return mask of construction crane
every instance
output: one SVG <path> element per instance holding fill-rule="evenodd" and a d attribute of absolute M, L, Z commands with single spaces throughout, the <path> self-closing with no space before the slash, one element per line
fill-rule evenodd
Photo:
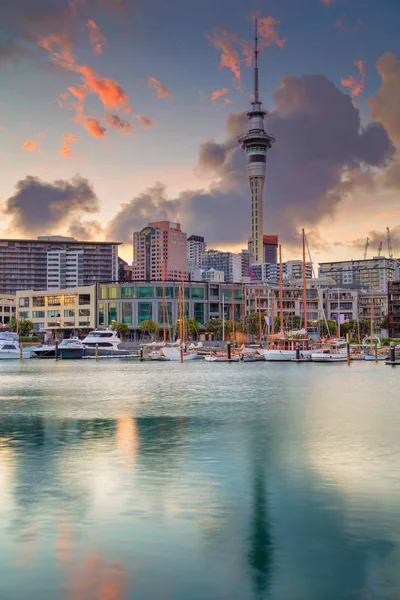
<path fill-rule="evenodd" d="M 367 257 L 367 253 L 369 245 L 369 242 L 370 240 L 368 236 L 366 239 L 365 250 L 364 248 L 364 253 L 363 257 L 365 261 Z"/>
<path fill-rule="evenodd" d="M 391 259 L 393 259 L 393 255 L 392 244 L 391 236 L 390 232 L 389 227 L 386 228 L 387 232 L 387 241 L 389 257 Z"/>
<path fill-rule="evenodd" d="M 381 240 L 378 248 L 378 257 L 382 256 L 381 255 L 383 243 Z"/>

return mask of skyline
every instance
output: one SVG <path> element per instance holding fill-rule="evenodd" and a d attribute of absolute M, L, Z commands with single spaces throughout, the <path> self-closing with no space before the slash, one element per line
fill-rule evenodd
<path fill-rule="evenodd" d="M 70 234 L 78 238 L 111 239 L 130 243 L 120 255 L 131 261 L 133 232 L 162 217 L 180 222 L 185 233 L 204 236 L 210 248 L 238 250 L 245 248 L 250 235 L 251 203 L 245 158 L 236 138 L 247 131 L 252 87 L 252 19 L 258 15 L 260 28 L 260 94 L 268 114 L 264 126 L 277 140 L 269 154 L 264 199 L 265 233 L 278 233 L 283 245 L 285 258 L 299 258 L 301 227 L 306 228 L 314 261 L 361 258 L 367 234 L 370 238 L 370 257 L 382 238 L 385 255 L 386 226 L 390 225 L 395 255 L 400 249 L 400 208 L 396 195 L 400 186 L 400 159 L 395 147 L 400 138 L 400 68 L 396 18 L 400 9 L 389 0 L 382 11 L 373 1 L 345 0 L 308 0 L 294 7 L 291 1 L 261 3 L 256 0 L 244 8 L 239 1 L 188 7 L 182 0 L 169 7 L 159 0 L 149 3 L 101 0 L 41 1 L 32 6 L 27 0 L 20 0 L 9 10 L 0 41 L 0 66 L 3 84 L 0 94 L 1 177 L 0 206 L 3 216 L 1 237 L 35 237 L 39 235 Z"/>

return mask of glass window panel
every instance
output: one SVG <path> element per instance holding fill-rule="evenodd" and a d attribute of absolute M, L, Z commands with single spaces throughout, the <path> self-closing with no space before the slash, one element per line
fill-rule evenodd
<path fill-rule="evenodd" d="M 120 290 L 119 286 L 108 287 L 108 295 L 109 299 L 115 299 L 120 297 Z"/>
<path fill-rule="evenodd" d="M 101 326 L 105 324 L 104 321 L 104 303 L 99 303 L 98 306 L 98 325 Z"/>
<path fill-rule="evenodd" d="M 138 305 L 138 323 L 140 324 L 142 321 L 147 320 L 152 320 L 152 303 L 150 302 L 139 302 Z"/>
<path fill-rule="evenodd" d="M 203 287 L 195 287 L 197 288 L 192 288 L 191 293 L 192 298 L 195 299 L 204 299 L 205 297 L 205 291 Z"/>
<path fill-rule="evenodd" d="M 32 313 L 32 317 L 35 318 L 45 318 L 45 311 L 33 311 Z"/>
<path fill-rule="evenodd" d="M 74 295 L 66 295 L 68 296 L 64 296 L 64 305 L 74 305 L 76 300 L 76 296 Z"/>
<path fill-rule="evenodd" d="M 173 298 L 174 293 L 174 289 L 173 286 L 165 286 L 164 288 L 164 292 L 165 298 Z M 158 287 L 156 287 L 156 296 L 159 298 L 163 297 L 162 296 L 162 286 Z"/>
<path fill-rule="evenodd" d="M 101 299 L 107 299 L 107 287 L 103 286 L 102 288 L 101 286 L 100 295 Z"/>
<path fill-rule="evenodd" d="M 124 298 L 135 298 L 135 288 L 133 287 L 123 286 L 121 289 L 121 297 Z"/>
<path fill-rule="evenodd" d="M 61 306 L 61 300 L 62 300 L 61 296 L 49 296 L 48 299 L 48 306 Z"/>
<path fill-rule="evenodd" d="M 109 303 L 108 306 L 108 324 L 111 325 L 113 321 L 117 321 L 117 304 L 115 303 Z"/>
<path fill-rule="evenodd" d="M 30 315 L 29 311 L 20 311 L 19 314 L 20 319 L 28 319 Z"/>
<path fill-rule="evenodd" d="M 75 315 L 75 311 L 71 309 L 66 309 L 68 310 L 64 310 L 64 317 L 74 317 Z"/>
<path fill-rule="evenodd" d="M 90 316 L 90 309 L 79 309 L 79 317 L 86 317 Z"/>
<path fill-rule="evenodd" d="M 45 297 L 41 296 L 39 297 L 32 297 L 33 307 L 44 307 L 45 305 Z"/>
<path fill-rule="evenodd" d="M 133 325 L 132 324 L 132 302 L 125 302 L 123 303 L 122 304 L 122 322 L 129 326 Z"/>
<path fill-rule="evenodd" d="M 172 303 L 170 302 L 165 302 L 165 311 L 166 325 L 171 326 L 172 324 Z M 164 318 L 163 303 L 159 301 L 158 306 L 158 322 L 162 325 L 164 325 Z"/>
<path fill-rule="evenodd" d="M 234 292 L 234 298 L 238 300 L 241 300 L 242 298 L 242 290 L 240 289 L 235 289 Z"/>
<path fill-rule="evenodd" d="M 50 310 L 47 312 L 48 318 L 59 318 L 61 315 L 61 311 L 59 310 Z"/>
<path fill-rule="evenodd" d="M 29 297 L 21 297 L 19 300 L 19 307 L 23 308 L 28 307 L 29 307 Z"/>
<path fill-rule="evenodd" d="M 153 287 L 138 287 L 137 290 L 137 298 L 152 298 L 153 296 Z"/>
<path fill-rule="evenodd" d="M 200 324 L 204 324 L 204 303 L 194 303 L 194 319 Z"/>

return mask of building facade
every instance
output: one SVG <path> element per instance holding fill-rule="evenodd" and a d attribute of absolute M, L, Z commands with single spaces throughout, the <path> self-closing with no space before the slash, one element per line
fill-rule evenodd
<path fill-rule="evenodd" d="M 139 329 L 141 321 L 150 320 L 163 324 L 164 314 L 162 300 L 162 281 L 152 282 L 141 281 L 121 284 L 117 283 L 99 284 L 97 290 L 97 326 L 106 327 L 111 325 L 113 321 L 124 322 L 133 330 Z M 193 318 L 201 325 L 213 318 L 222 318 L 223 310 L 226 319 L 231 319 L 233 313 L 236 320 L 240 320 L 242 308 L 242 285 L 230 284 L 215 282 L 189 282 L 184 283 L 184 303 L 185 317 Z M 179 320 L 181 297 L 181 284 L 175 281 L 165 281 L 164 288 L 166 324 L 169 328 Z"/>
<path fill-rule="evenodd" d="M 389 282 L 394 281 L 395 264 L 395 260 L 380 256 L 370 259 L 332 262 L 322 263 L 319 264 L 319 277 L 328 276 L 333 277 L 339 285 L 352 285 L 361 287 L 366 290 L 370 290 L 387 292 Z"/>
<path fill-rule="evenodd" d="M 242 258 L 240 254 L 236 254 L 229 252 L 224 252 L 216 250 L 208 250 L 202 254 L 202 268 L 206 271 L 213 269 L 217 271 L 223 271 L 224 273 L 225 282 L 241 282 L 242 278 Z"/>
<path fill-rule="evenodd" d="M 279 285 L 270 283 L 260 282 L 260 283 L 245 284 L 245 297 L 246 313 L 257 312 L 260 308 L 267 317 L 276 317 L 280 315 L 280 294 Z M 304 293 L 302 288 L 298 286 L 283 286 L 283 304 L 284 324 L 285 328 L 290 328 L 294 326 L 290 324 L 293 316 L 303 318 L 304 314 Z M 308 325 L 312 322 L 317 321 L 323 318 L 322 303 L 322 293 L 316 289 L 307 289 L 306 294 L 307 317 Z"/>
<path fill-rule="evenodd" d="M 398 281 L 394 281 L 389 283 L 388 290 L 388 309 L 389 331 L 389 338 L 400 338 L 400 280 Z"/>
<path fill-rule="evenodd" d="M 201 261 L 202 253 L 206 251 L 206 244 L 203 236 L 192 235 L 187 238 L 187 256 L 192 268 L 200 267 L 202 266 Z"/>
<path fill-rule="evenodd" d="M 278 235 L 263 235 L 263 263 L 276 264 L 278 261 Z"/>
<path fill-rule="evenodd" d="M 280 274 L 280 265 L 275 263 L 264 263 L 260 264 L 253 264 L 251 268 L 251 276 L 252 280 L 258 281 L 279 280 Z M 290 260 L 282 263 L 282 275 L 284 280 L 288 279 L 295 280 L 303 280 L 303 262 L 299 260 Z M 312 263 L 308 262 L 306 264 L 306 278 L 311 279 L 313 274 L 312 271 Z"/>
<path fill-rule="evenodd" d="M 374 291 L 374 293 L 368 292 L 360 292 L 359 297 L 359 319 L 369 320 L 373 319 L 373 333 L 379 335 L 388 333 L 382 326 L 382 321 L 385 316 L 388 315 L 388 292 L 378 292 Z"/>
<path fill-rule="evenodd" d="M 8 326 L 12 318 L 16 313 L 16 299 L 14 295 L 0 294 L 0 328 L 3 327 Z"/>
<path fill-rule="evenodd" d="M 187 252 L 187 234 L 182 232 L 180 224 L 167 221 L 151 222 L 139 232 L 135 232 L 133 236 L 133 258 L 132 281 L 144 281 L 161 280 L 164 276 L 164 280 L 189 280 L 189 270 Z"/>
<path fill-rule="evenodd" d="M 331 288 L 323 289 L 323 306 L 326 318 L 329 320 L 334 320 L 342 322 L 346 322 L 352 320 L 356 320 L 358 317 L 358 309 L 360 290 L 355 289 L 339 288 Z"/>
<path fill-rule="evenodd" d="M 86 286 L 99 281 L 115 280 L 118 276 L 118 243 L 112 242 L 82 242 L 69 237 L 57 236 L 40 237 L 36 240 L 12 239 L 0 239 L 0 293 L 7 294 L 14 294 L 19 290 L 29 289 L 40 290 L 45 290 L 49 287 L 56 289 L 57 285 L 68 287 L 80 283 Z"/>
<path fill-rule="evenodd" d="M 213 282 L 221 282 L 221 283 L 225 281 L 224 276 L 224 272 L 222 271 L 218 271 L 212 268 L 207 271 L 203 270 L 202 269 L 201 278 L 203 280 Z"/>
<path fill-rule="evenodd" d="M 70 333 L 82 329 L 86 330 L 96 328 L 96 285 L 73 288 L 67 288 L 54 291 L 53 289 L 41 291 L 26 290 L 18 291 L 16 295 L 17 313 L 17 319 L 28 319 L 34 323 L 34 332 L 43 332 L 48 331 Z"/>

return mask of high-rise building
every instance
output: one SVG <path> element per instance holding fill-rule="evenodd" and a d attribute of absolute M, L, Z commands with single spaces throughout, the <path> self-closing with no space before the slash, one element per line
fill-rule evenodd
<path fill-rule="evenodd" d="M 253 264 L 251 268 L 251 276 L 252 280 L 261 281 L 278 280 L 280 276 L 280 265 L 276 263 L 262 263 L 258 264 Z M 282 276 L 284 280 L 290 280 L 294 281 L 303 279 L 303 262 L 300 260 L 290 260 L 282 263 Z M 312 270 L 312 262 L 306 262 L 306 278 L 311 279 L 313 275 Z"/>
<path fill-rule="evenodd" d="M 258 72 L 258 57 L 257 18 L 254 23 L 256 28 L 255 37 L 254 62 L 254 97 L 251 110 L 247 114 L 250 122 L 248 133 L 240 138 L 239 142 L 247 155 L 247 162 L 248 174 L 250 185 L 252 204 L 251 229 L 252 250 L 254 257 L 254 262 L 259 263 L 263 262 L 263 192 L 266 170 L 266 164 L 267 150 L 271 147 L 275 140 L 271 135 L 267 134 L 264 128 L 264 119 L 266 112 L 262 109 L 259 97 Z"/>
<path fill-rule="evenodd" d="M 251 263 L 252 265 L 253 259 L 253 258 L 249 250 L 245 249 L 242 249 L 240 254 L 241 260 L 241 272 L 242 278 L 245 277 L 250 277 Z"/>
<path fill-rule="evenodd" d="M 204 240 L 204 237 L 195 235 L 191 235 L 187 240 L 187 255 L 188 259 L 192 261 L 193 268 L 197 267 L 201 267 L 201 257 L 202 253 L 206 251 L 206 244 Z"/>
<path fill-rule="evenodd" d="M 343 285 L 348 284 L 362 287 L 364 289 L 378 291 L 387 291 L 388 283 L 394 280 L 395 266 L 395 260 L 381 256 L 377 256 L 370 259 L 343 261 L 327 262 L 319 264 L 319 277 L 328 276 L 334 278 L 339 285 Z"/>
<path fill-rule="evenodd" d="M 389 337 L 400 339 L 400 281 L 394 281 L 389 283 L 388 288 L 388 308 L 389 330 Z"/>
<path fill-rule="evenodd" d="M 133 236 L 133 263 L 132 280 L 159 280 L 163 278 L 167 280 L 188 280 L 189 274 L 187 251 L 187 234 L 181 231 L 181 224 L 167 221 L 151 222 L 139 232 L 135 232 Z"/>
<path fill-rule="evenodd" d="M 118 242 L 103 242 L 79 241 L 71 237 L 57 236 L 41 236 L 37 240 L 17 239 L 0 239 L 0 293 L 15 294 L 17 290 L 45 290 L 49 288 L 68 287 L 79 285 L 87 286 L 99 281 L 110 281 L 118 279 Z"/>
<path fill-rule="evenodd" d="M 277 264 L 278 248 L 278 235 L 263 235 L 263 262 L 273 264 Z"/>
<path fill-rule="evenodd" d="M 202 268 L 207 271 L 214 268 L 217 271 L 223 271 L 225 282 L 241 282 L 242 278 L 242 262 L 241 255 L 228 252 L 223 252 L 215 250 L 208 250 L 202 254 Z"/>

